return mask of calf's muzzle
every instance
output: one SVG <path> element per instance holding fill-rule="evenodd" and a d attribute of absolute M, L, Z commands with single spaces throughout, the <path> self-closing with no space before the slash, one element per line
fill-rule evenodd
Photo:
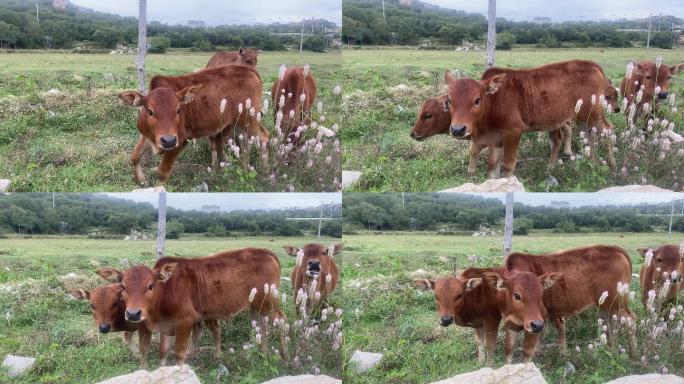
<path fill-rule="evenodd" d="M 449 131 L 450 135 L 453 136 L 457 137 L 461 137 L 465 136 L 466 130 L 466 125 L 451 125 Z"/>
<path fill-rule="evenodd" d="M 175 136 L 161 136 L 160 139 L 160 143 L 162 148 L 165 149 L 171 149 L 175 147 L 176 147 L 177 141 L 177 137 Z"/>
<path fill-rule="evenodd" d="M 657 98 L 657 99 L 662 100 L 662 99 L 666 99 L 668 95 L 668 92 L 662 92 L 662 91 L 658 93 Z"/>
<path fill-rule="evenodd" d="M 126 319 L 131 322 L 137 322 L 141 320 L 142 311 L 139 309 L 131 309 L 126 311 Z"/>
<path fill-rule="evenodd" d="M 544 328 L 544 321 L 542 320 L 533 320 L 535 321 L 531 321 L 530 326 L 532 333 L 540 333 Z"/>
<path fill-rule="evenodd" d="M 452 324 L 454 320 L 454 317 L 452 316 L 442 316 L 440 320 L 440 325 L 444 327 L 448 326 Z"/>
<path fill-rule="evenodd" d="M 111 329 L 111 325 L 109 324 L 100 324 L 98 327 L 99 331 L 104 334 L 108 333 Z"/>

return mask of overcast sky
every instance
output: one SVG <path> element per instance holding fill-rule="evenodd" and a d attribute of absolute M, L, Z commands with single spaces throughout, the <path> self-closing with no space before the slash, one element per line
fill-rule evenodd
<path fill-rule="evenodd" d="M 300 21 L 305 18 L 323 18 L 341 25 L 341 2 L 337 0 L 266 0 L 250 1 L 206 0 L 147 0 L 147 14 L 148 20 L 174 24 L 185 24 L 187 20 L 203 20 L 207 25 L 246 24 Z M 126 16 L 138 17 L 138 2 L 134 0 L 70 0 L 72 4 L 90 8 L 94 10 Z"/>
<path fill-rule="evenodd" d="M 660 13 L 684 18 L 684 1 L 680 0 L 573 0 L 569 1 L 549 0 L 497 0 L 497 16 L 515 20 L 528 20 L 534 17 L 549 17 L 554 21 L 585 20 L 631 18 L 643 18 L 651 14 L 656 15 Z M 447 8 L 487 14 L 488 1 L 482 0 L 427 0 L 426 2 Z"/>
<path fill-rule="evenodd" d="M 167 193 L 167 206 L 187 210 L 195 209 L 200 210 L 203 205 L 219 206 L 222 211 L 264 209 L 301 208 L 316 207 L 322 204 L 341 204 L 341 193 L 214 193 Z M 158 193 L 105 193 L 109 196 L 141 202 L 148 202 L 157 207 L 158 203 Z"/>

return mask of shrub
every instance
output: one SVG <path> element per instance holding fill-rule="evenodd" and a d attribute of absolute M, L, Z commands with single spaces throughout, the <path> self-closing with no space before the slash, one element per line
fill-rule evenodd
<path fill-rule="evenodd" d="M 170 41 L 167 37 L 159 35 L 160 36 L 155 36 L 148 39 L 148 52 L 151 53 L 164 54 L 170 46 Z"/>
<path fill-rule="evenodd" d="M 496 49 L 503 50 L 508 50 L 512 49 L 513 44 L 515 44 L 516 40 L 514 35 L 508 32 L 497 33 L 496 40 Z"/>
<path fill-rule="evenodd" d="M 303 43 L 303 49 L 305 49 L 313 52 L 317 52 L 321 53 L 326 51 L 328 44 L 327 40 L 323 37 L 318 35 L 314 35 L 306 38 Z"/>

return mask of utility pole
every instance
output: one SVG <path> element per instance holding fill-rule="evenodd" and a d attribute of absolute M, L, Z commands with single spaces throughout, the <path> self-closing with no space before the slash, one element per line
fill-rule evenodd
<path fill-rule="evenodd" d="M 496 23 L 496 0 L 489 0 L 488 11 L 488 23 L 487 44 L 487 48 L 486 67 L 488 68 L 494 66 L 495 59 Z"/>
<path fill-rule="evenodd" d="M 506 209 L 505 216 L 504 241 L 504 258 L 510 254 L 512 250 L 513 221 L 513 214 L 514 192 L 507 192 L 506 195 L 505 205 Z"/>
<path fill-rule="evenodd" d="M 405 206 L 405 197 L 404 192 L 401 193 L 402 199 L 402 206 Z"/>
<path fill-rule="evenodd" d="M 139 2 L 138 46 L 137 70 L 139 90 L 142 94 L 146 94 L 145 64 L 145 58 L 147 50 L 146 23 L 146 0 L 138 0 Z"/>
<path fill-rule="evenodd" d="M 651 28 L 652 22 L 651 24 L 652 18 L 650 14 L 649 15 L 649 25 L 647 39 L 647 50 L 649 50 L 650 46 L 650 42 Z"/>
<path fill-rule="evenodd" d="M 302 24 L 300 36 L 300 56 L 302 55 L 303 49 L 303 38 L 304 24 L 305 20 L 302 20 Z"/>
<path fill-rule="evenodd" d="M 385 2 L 386 1 L 382 0 L 382 7 L 383 21 L 386 22 L 385 11 Z"/>
<path fill-rule="evenodd" d="M 323 207 L 321 204 L 319 215 L 319 221 L 317 238 L 320 238 L 321 234 L 322 221 L 323 211 Z"/>
<path fill-rule="evenodd" d="M 55 207 L 55 194 L 53 191 L 52 196 L 52 206 L 54 210 Z"/>
<path fill-rule="evenodd" d="M 35 4 L 36 8 L 36 20 L 38 24 L 40 24 L 39 17 L 39 4 L 37 3 Z"/>
<path fill-rule="evenodd" d="M 669 226 L 668 233 L 668 237 L 671 238 L 672 234 L 673 219 L 675 207 L 675 195 L 673 194 L 671 205 L 671 212 Z"/>
<path fill-rule="evenodd" d="M 166 232 L 166 192 L 162 190 L 159 194 L 158 221 L 157 230 L 157 235 L 156 258 L 159 259 L 164 256 L 164 252 Z"/>

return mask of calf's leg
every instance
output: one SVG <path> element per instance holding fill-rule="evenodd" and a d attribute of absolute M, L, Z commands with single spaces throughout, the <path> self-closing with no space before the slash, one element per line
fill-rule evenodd
<path fill-rule="evenodd" d="M 523 356 L 524 354 L 523 362 L 526 363 L 531 362 L 533 358 L 536 351 L 540 335 L 541 334 L 536 334 L 525 332 L 523 343 Z"/>
<path fill-rule="evenodd" d="M 158 169 L 159 178 L 162 183 L 165 183 L 168 179 L 170 175 L 172 167 L 182 148 L 180 147 L 165 152 L 164 151 L 162 161 L 159 166 Z"/>
<path fill-rule="evenodd" d="M 140 352 L 139 348 L 132 341 L 132 337 L 134 333 L 135 332 L 124 331 L 123 335 L 123 339 L 124 343 L 134 355 L 138 356 Z"/>
<path fill-rule="evenodd" d="M 470 152 L 469 150 L 470 155 L 468 169 L 468 175 L 472 177 L 476 175 L 477 169 L 477 165 L 478 157 L 481 152 L 486 146 L 479 144 L 474 141 L 471 141 Z"/>
<path fill-rule="evenodd" d="M 499 148 L 490 146 L 488 148 L 488 178 L 491 179 L 499 178 L 500 176 L 501 160 L 503 148 Z"/>
<path fill-rule="evenodd" d="M 131 157 L 134 169 L 134 179 L 136 183 L 140 185 L 144 185 L 146 181 L 145 175 L 142 168 L 141 159 L 143 152 L 146 147 L 146 141 L 144 137 L 140 135 L 139 139 L 134 148 Z"/>
<path fill-rule="evenodd" d="M 184 365 L 187 357 L 188 347 L 193 327 L 194 322 L 190 323 L 181 323 L 176 325 L 175 334 L 175 340 L 174 351 L 177 359 L 178 365 Z"/>
<path fill-rule="evenodd" d="M 478 363 L 482 365 L 486 362 L 485 338 L 484 327 L 479 327 L 474 329 L 474 334 L 476 342 L 478 345 Z"/>
<path fill-rule="evenodd" d="M 566 331 L 566 321 L 564 317 L 558 317 L 553 319 L 554 324 L 558 331 L 559 339 L 559 344 L 561 355 L 565 356 L 567 352 Z"/>
<path fill-rule="evenodd" d="M 517 341 L 519 333 L 517 331 L 506 329 L 505 332 L 504 358 L 505 364 L 511 364 Z"/>
<path fill-rule="evenodd" d="M 503 177 L 509 178 L 514 176 L 517 158 L 517 153 L 520 142 L 520 134 L 518 133 L 512 132 L 509 136 L 504 138 L 503 155 Z"/>
<path fill-rule="evenodd" d="M 141 326 L 138 330 L 139 345 L 140 355 L 140 366 L 143 370 L 148 368 L 147 357 L 150 349 L 151 341 L 151 333 L 145 326 Z"/>
<path fill-rule="evenodd" d="M 161 366 L 165 366 L 167 361 L 169 350 L 170 343 L 170 339 L 171 337 L 166 335 L 160 334 L 160 345 L 159 349 L 160 363 Z"/>
<path fill-rule="evenodd" d="M 549 167 L 553 167 L 557 164 L 562 140 L 561 133 L 560 129 L 552 131 L 548 131 L 548 135 L 551 143 L 551 154 L 549 160 Z"/>
<path fill-rule="evenodd" d="M 489 366 L 494 366 L 494 356 L 496 349 L 496 345 L 499 321 L 487 321 L 484 325 L 484 342 L 486 346 L 486 359 Z"/>

